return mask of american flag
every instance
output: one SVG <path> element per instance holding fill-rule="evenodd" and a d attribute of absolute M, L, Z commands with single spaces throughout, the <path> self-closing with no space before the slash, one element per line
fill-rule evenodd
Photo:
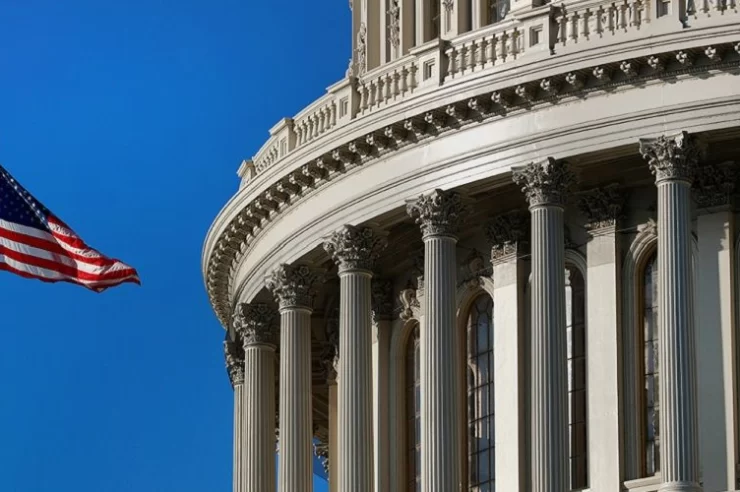
<path fill-rule="evenodd" d="M 33 278 L 48 282 L 64 281 L 78 284 L 98 292 L 125 282 L 140 283 L 135 269 L 115 259 L 106 257 L 90 247 L 65 224 L 38 201 L 9 174 L 4 168 L 0 165 L 0 270 L 6 270 L 28 278 Z"/>

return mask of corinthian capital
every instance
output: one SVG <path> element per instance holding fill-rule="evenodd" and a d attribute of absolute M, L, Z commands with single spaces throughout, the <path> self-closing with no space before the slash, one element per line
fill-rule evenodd
<path fill-rule="evenodd" d="M 281 309 L 295 307 L 311 309 L 315 295 L 315 285 L 323 281 L 323 272 L 305 265 L 293 265 L 283 264 L 274 270 L 266 282 L 267 287 L 273 294 L 277 300 Z"/>
<path fill-rule="evenodd" d="M 238 305 L 233 316 L 233 327 L 236 333 L 242 338 L 243 346 L 245 350 L 250 346 L 261 345 L 266 345 L 274 348 L 277 344 L 278 335 L 277 320 L 277 314 L 269 305 L 262 303 L 243 303 Z"/>
<path fill-rule="evenodd" d="M 575 177 L 566 161 L 548 158 L 542 161 L 531 163 L 527 165 L 513 169 L 512 179 L 514 183 L 520 186 L 522 191 L 525 195 L 530 207 L 549 205 L 564 206 L 567 199 L 568 192 L 575 182 Z"/>
<path fill-rule="evenodd" d="M 656 183 L 668 180 L 684 181 L 691 183 L 694 178 L 698 161 L 703 148 L 700 143 L 691 135 L 684 131 L 674 135 L 664 135 L 657 138 L 640 139 L 639 148 L 641 156 L 647 160 L 651 171 L 656 176 Z"/>
<path fill-rule="evenodd" d="M 463 202 L 462 196 L 458 192 L 436 189 L 431 194 L 421 195 L 417 200 L 407 203 L 407 212 L 410 217 L 414 218 L 416 223 L 419 224 L 424 237 L 436 235 L 455 235 L 465 214 L 468 212 L 468 208 Z"/>
<path fill-rule="evenodd" d="M 244 353 L 241 344 L 237 341 L 232 341 L 227 338 L 224 342 L 224 353 L 227 371 L 232 387 L 239 385 L 244 383 L 245 372 L 244 361 Z"/>
<path fill-rule="evenodd" d="M 528 223 L 525 214 L 517 211 L 500 215 L 496 217 L 489 223 L 486 231 L 487 237 L 492 246 L 492 261 L 496 262 L 508 257 L 508 256 L 517 254 L 519 248 L 521 244 L 526 243 L 528 234 Z"/>
<path fill-rule="evenodd" d="M 334 233 L 322 244 L 325 250 L 339 266 L 340 271 L 357 269 L 372 270 L 378 257 L 387 244 L 387 235 L 376 231 L 369 227 L 358 227 L 346 225 Z"/>
<path fill-rule="evenodd" d="M 593 230 L 615 226 L 618 220 L 622 219 L 622 214 L 624 198 L 618 190 L 616 185 L 610 185 L 605 187 L 592 189 L 582 193 L 579 197 L 578 205 L 583 214 L 588 218 L 587 228 Z"/>

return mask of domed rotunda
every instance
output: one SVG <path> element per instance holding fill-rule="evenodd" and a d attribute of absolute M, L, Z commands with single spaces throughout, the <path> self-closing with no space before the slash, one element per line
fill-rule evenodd
<path fill-rule="evenodd" d="M 740 0 L 573 0 L 544 4 L 539 0 L 352 0 L 353 56 L 345 76 L 297 115 L 278 121 L 260 151 L 238 169 L 241 184 L 208 231 L 202 257 L 203 274 L 212 307 L 226 331 L 225 355 L 234 394 L 234 492 L 311 492 L 314 455 L 327 467 L 331 492 L 722 492 L 740 490 L 740 340 L 738 336 L 740 257 L 737 197 L 740 174 Z"/>

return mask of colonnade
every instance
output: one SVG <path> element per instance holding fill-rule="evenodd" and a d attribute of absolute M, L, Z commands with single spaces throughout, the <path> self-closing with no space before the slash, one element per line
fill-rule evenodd
<path fill-rule="evenodd" d="M 234 315 L 234 327 L 242 342 L 241 348 L 227 340 L 227 360 L 235 397 L 234 492 L 274 492 L 275 469 L 274 357 L 278 334 L 280 339 L 279 410 L 280 434 L 280 466 L 277 485 L 279 492 L 311 492 L 312 486 L 311 316 L 315 291 L 325 273 L 306 264 L 279 266 L 266 282 L 279 304 L 279 317 L 265 304 L 240 304 Z M 698 455 L 697 396 L 691 265 L 690 189 L 699 158 L 699 146 L 689 134 L 640 140 L 640 151 L 655 176 L 658 195 L 659 320 L 661 381 L 660 385 L 662 457 L 662 492 L 700 492 Z M 529 478 L 532 492 L 569 492 L 569 486 L 564 249 L 564 210 L 576 178 L 567 162 L 550 158 L 512 170 L 512 179 L 522 189 L 530 210 L 531 284 L 531 431 Z M 421 490 L 425 492 L 461 491 L 463 485 L 458 386 L 460 365 L 456 328 L 456 234 L 468 211 L 465 198 L 455 191 L 435 190 L 407 203 L 407 211 L 420 227 L 424 245 L 424 298 L 421 334 Z M 337 408 L 338 412 L 338 450 L 332 458 L 333 492 L 375 492 L 372 367 L 372 281 L 376 261 L 386 245 L 386 234 L 371 227 L 345 226 L 325 240 L 324 247 L 338 266 L 340 293 Z M 507 292 L 506 278 L 519 275 L 524 227 L 509 213 L 498 221 L 509 225 L 492 234 L 495 292 Z M 512 481 L 512 488 L 523 491 L 520 481 Z M 503 311 L 517 323 L 517 314 Z"/>

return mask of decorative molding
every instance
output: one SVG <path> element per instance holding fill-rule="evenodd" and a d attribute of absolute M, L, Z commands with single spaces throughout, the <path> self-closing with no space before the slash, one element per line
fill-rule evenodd
<path fill-rule="evenodd" d="M 581 211 L 587 218 L 586 230 L 596 230 L 616 226 L 618 221 L 623 218 L 624 195 L 618 191 L 618 185 L 612 184 L 604 187 L 591 189 L 578 194 L 578 206 Z"/>
<path fill-rule="evenodd" d="M 232 323 L 235 331 L 241 338 L 243 342 L 243 346 L 245 351 L 249 346 L 264 345 L 276 348 L 279 337 L 278 316 L 276 311 L 266 303 L 242 303 L 237 306 L 234 314 Z"/>
<path fill-rule="evenodd" d="M 690 183 L 693 181 L 700 156 L 703 151 L 703 145 L 687 132 L 683 131 L 673 135 L 663 135 L 657 138 L 639 139 L 639 151 L 643 158 L 648 161 L 649 168 L 656 178 L 656 184 L 669 180 L 685 181 Z"/>
<path fill-rule="evenodd" d="M 733 162 L 727 162 L 716 165 L 707 165 L 701 166 L 696 169 L 695 179 L 693 183 L 694 197 L 699 208 L 709 208 L 726 206 L 731 205 L 735 193 L 738 176 L 738 172 Z"/>
<path fill-rule="evenodd" d="M 232 341 L 227 338 L 224 342 L 224 353 L 227 371 L 232 387 L 243 384 L 245 376 L 245 370 L 244 353 L 242 345 L 239 341 Z"/>
<path fill-rule="evenodd" d="M 270 224 L 272 219 L 287 208 L 295 206 L 305 194 L 330 183 L 328 173 L 316 166 L 316 160 L 312 159 L 281 178 L 302 188 L 299 194 L 277 213 L 269 214 L 255 206 L 256 198 L 228 223 L 217 227 L 211 234 L 220 234 L 213 240 L 213 246 L 207 247 L 204 259 L 205 281 L 211 305 L 223 326 L 228 326 L 233 307 L 230 298 L 233 288 L 234 273 L 253 242 Z M 584 85 L 579 89 L 574 88 L 561 96 L 580 98 L 590 93 L 607 91 L 622 86 L 645 82 L 660 77 L 684 75 L 689 76 L 701 76 L 709 70 L 737 67 L 737 60 L 724 60 L 708 65 L 697 60 L 690 66 L 680 63 L 669 66 L 663 74 L 648 73 L 631 79 L 620 78 L 615 63 L 585 68 L 580 72 L 584 77 Z M 518 106 L 513 103 L 514 85 L 476 96 L 481 100 L 490 99 L 497 106 L 496 110 L 489 112 L 483 117 L 477 112 L 471 111 L 470 118 L 465 124 L 480 124 L 495 118 L 505 118 L 513 111 L 532 111 L 536 106 Z M 384 133 L 389 132 L 395 136 L 397 149 L 421 143 L 433 135 L 423 120 L 423 115 L 411 115 L 401 122 L 392 124 L 382 129 Z M 715 50 L 740 53 L 740 43 L 728 43 L 721 46 L 713 46 Z M 242 233 L 238 235 L 227 233 L 237 223 Z M 701 48 L 691 52 L 703 60 L 705 55 Z M 445 127 L 445 131 L 454 131 L 460 127 Z M 665 55 L 681 53 L 678 49 Z M 541 101 L 553 103 L 548 97 Z M 341 144 L 339 148 L 347 148 L 347 143 Z M 333 151 L 328 151 L 323 154 L 330 156 Z M 539 83 L 539 79 L 533 79 L 533 83 Z M 568 76 L 566 71 L 562 77 Z"/>
<path fill-rule="evenodd" d="M 273 294 L 278 302 L 281 309 L 294 308 L 299 308 L 312 309 L 313 301 L 315 294 L 315 284 L 323 282 L 324 278 L 323 271 L 312 268 L 306 265 L 294 265 L 282 264 L 276 268 L 266 282 L 267 287 Z"/>
<path fill-rule="evenodd" d="M 465 286 L 469 288 L 476 288 L 482 285 L 482 278 L 491 276 L 492 272 L 483 255 L 475 249 L 472 249 L 466 258 L 464 259 L 458 274 L 458 287 Z"/>
<path fill-rule="evenodd" d="M 340 273 L 349 270 L 363 270 L 372 271 L 381 252 L 387 245 L 387 233 L 379 232 L 370 227 L 360 227 L 345 225 L 324 241 L 323 248 L 339 266 Z"/>
<path fill-rule="evenodd" d="M 454 236 L 457 232 L 464 216 L 468 213 L 468 208 L 464 203 L 461 195 L 454 191 L 444 191 L 439 188 L 426 195 L 422 195 L 416 200 L 407 202 L 407 214 L 420 225 L 423 237 L 442 235 Z"/>
<path fill-rule="evenodd" d="M 393 284 L 391 280 L 374 278 L 371 285 L 372 307 L 373 318 L 376 323 L 382 320 L 388 320 L 392 319 L 393 313 Z"/>
<path fill-rule="evenodd" d="M 501 262 L 506 261 L 511 257 L 521 253 L 521 247 L 528 242 L 529 230 L 529 222 L 526 214 L 519 211 L 515 211 L 499 215 L 490 221 L 486 229 L 486 235 L 489 242 L 492 246 L 491 259 L 494 264 Z"/>
<path fill-rule="evenodd" d="M 565 206 L 567 199 L 568 192 L 575 183 L 575 177 L 566 161 L 554 159 L 550 157 L 542 161 L 532 163 L 528 165 L 512 169 L 512 178 L 515 184 L 520 186 L 529 203 L 530 208 L 540 206 Z"/>
<path fill-rule="evenodd" d="M 414 318 L 414 308 L 419 308 L 420 306 L 417 296 L 417 290 L 413 288 L 413 286 L 409 284 L 406 289 L 402 290 L 399 295 L 399 299 L 401 303 L 402 309 L 399 317 L 404 321 Z"/>
<path fill-rule="evenodd" d="M 367 42 L 366 38 L 367 34 L 367 28 L 364 22 L 359 25 L 360 27 L 357 36 L 355 54 L 356 52 L 355 75 L 360 77 L 365 74 L 367 70 L 366 54 L 367 46 Z"/>

